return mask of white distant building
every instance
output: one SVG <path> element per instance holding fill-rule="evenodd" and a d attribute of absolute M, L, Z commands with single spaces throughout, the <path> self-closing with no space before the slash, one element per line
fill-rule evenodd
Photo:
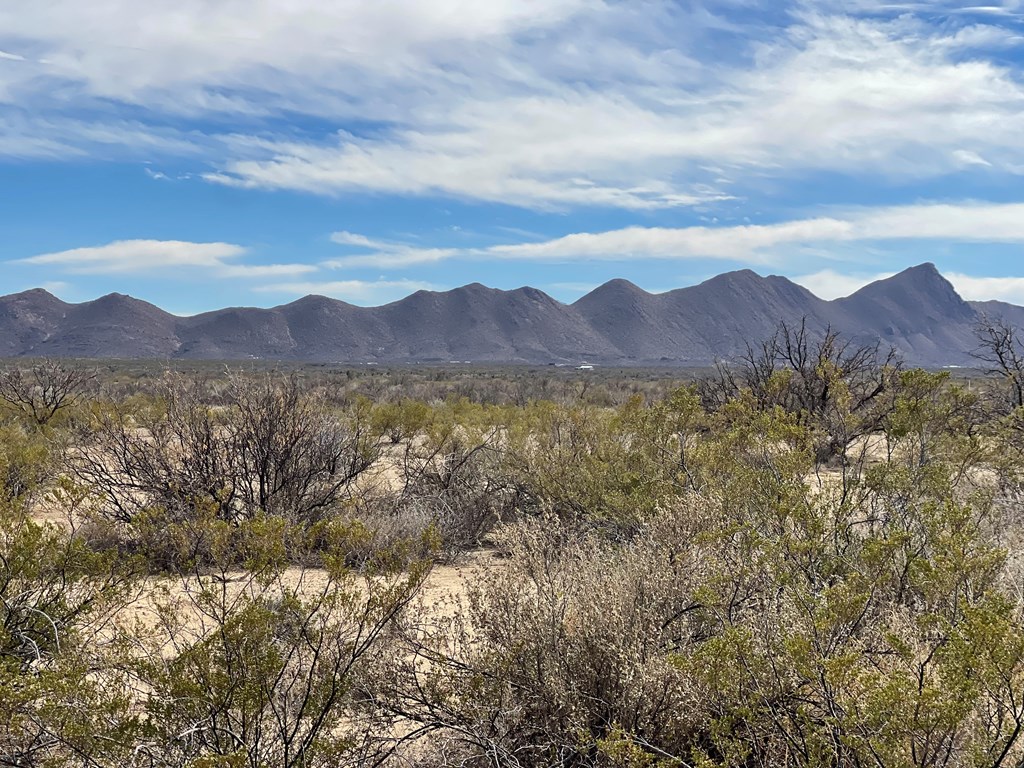
<path fill-rule="evenodd" d="M 584 364 L 577 367 L 578 370 L 593 370 L 594 366 L 590 364 Z"/>

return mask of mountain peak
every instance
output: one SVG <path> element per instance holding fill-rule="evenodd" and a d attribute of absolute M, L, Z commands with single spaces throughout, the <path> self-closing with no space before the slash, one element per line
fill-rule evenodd
<path fill-rule="evenodd" d="M 554 301 L 548 294 L 541 290 L 530 286 L 523 286 L 508 292 L 511 295 L 518 296 L 535 301 L 546 302 L 552 302 Z"/>
<path fill-rule="evenodd" d="M 353 306 L 341 300 L 319 294 L 309 294 L 279 307 L 283 309 L 289 308 L 294 309 L 311 309 L 315 310 L 341 306 Z"/>
<path fill-rule="evenodd" d="M 597 290 L 604 289 L 624 289 L 634 291 L 642 291 L 642 289 L 634 283 L 624 278 L 616 278 L 610 280 L 599 286 Z"/>
<path fill-rule="evenodd" d="M 471 293 L 489 293 L 495 290 L 486 286 L 479 282 L 473 282 L 454 289 L 452 292 Z"/>
<path fill-rule="evenodd" d="M 891 295 L 897 292 L 919 296 L 929 295 L 934 299 L 946 302 L 963 303 L 952 284 L 942 275 L 933 263 L 927 262 L 908 268 L 890 277 L 873 282 L 859 290 L 850 297 Z"/>
<path fill-rule="evenodd" d="M 748 267 L 744 269 L 735 270 L 719 274 L 705 281 L 706 282 L 727 282 L 734 283 L 741 282 L 745 283 L 760 282 L 766 279 Z"/>
<path fill-rule="evenodd" d="M 869 288 L 873 285 L 881 285 L 904 284 L 917 286 L 919 290 L 927 286 L 933 288 L 940 286 L 944 289 L 947 285 L 951 291 L 952 286 L 941 273 L 933 262 L 925 262 L 918 265 L 907 268 L 889 277 L 877 281 L 865 287 Z"/>
<path fill-rule="evenodd" d="M 720 277 L 727 279 L 740 280 L 754 280 L 759 281 L 765 279 L 761 275 L 749 268 L 744 268 L 723 273 Z"/>
<path fill-rule="evenodd" d="M 188 318 L 175 317 L 144 301 L 117 292 L 80 304 L 66 304 L 40 288 L 0 299 L 0 356 L 46 354 L 76 357 L 98 356 L 308 360 L 348 363 L 368 360 L 385 362 L 463 360 L 534 363 L 586 359 L 607 364 L 697 364 L 742 353 L 744 346 L 769 336 L 781 321 L 807 320 L 817 326 L 830 325 L 853 339 L 894 345 L 912 362 L 935 365 L 956 364 L 969 360 L 979 308 L 966 303 L 930 261 L 867 286 L 847 298 L 825 302 L 783 276 L 763 276 L 747 268 L 726 273 L 695 286 L 652 295 L 624 278 L 608 281 L 568 306 L 529 286 L 500 291 L 475 282 L 446 292 L 422 291 L 381 307 L 362 307 L 314 294 L 272 309 L 234 308 Z M 1024 325 L 1024 308 L 999 305 L 1002 313 L 1015 312 Z"/>
<path fill-rule="evenodd" d="M 580 298 L 574 303 L 585 305 L 600 300 L 613 300 L 634 297 L 651 296 L 645 291 L 631 281 L 617 277 L 602 284 Z"/>
<path fill-rule="evenodd" d="M 769 280 L 750 269 L 741 269 L 720 274 L 706 280 L 693 287 L 705 290 L 716 290 L 748 292 L 760 290 Z"/>
<path fill-rule="evenodd" d="M 91 301 L 70 305 L 68 311 L 73 313 L 80 318 L 106 319 L 112 322 L 117 322 L 116 317 L 128 323 L 128 318 L 147 318 L 162 323 L 175 317 L 171 314 L 153 304 L 126 294 L 112 292 Z"/>
<path fill-rule="evenodd" d="M 702 291 L 754 294 L 764 290 L 769 283 L 769 278 L 764 277 L 750 269 L 741 269 L 720 274 L 710 278 L 692 287 Z"/>
<path fill-rule="evenodd" d="M 933 262 L 924 262 L 918 265 L 910 267 L 897 274 L 896 276 L 903 275 L 918 277 L 943 277 Z"/>
<path fill-rule="evenodd" d="M 635 283 L 633 283 L 623 278 L 615 278 L 614 280 L 610 280 L 594 289 L 591 293 L 614 291 L 628 291 L 631 293 L 648 293 Z"/>
<path fill-rule="evenodd" d="M 113 303 L 120 303 L 124 304 L 129 303 L 145 303 L 127 294 L 112 292 L 101 296 L 94 300 L 94 302 Z"/>
<path fill-rule="evenodd" d="M 881 324 L 887 337 L 891 332 L 935 334 L 941 326 L 959 323 L 972 325 L 976 316 L 975 310 L 957 293 L 954 287 L 938 270 L 934 264 L 927 262 L 865 286 L 850 296 L 836 301 L 836 305 L 846 310 L 865 329 L 878 327 L 882 318 L 888 318 L 887 322 Z"/>
<path fill-rule="evenodd" d="M 7 301 L 24 302 L 22 301 L 55 303 L 65 303 L 57 297 L 45 289 L 39 288 L 34 288 L 16 293 L 0 296 L 0 300 Z"/>

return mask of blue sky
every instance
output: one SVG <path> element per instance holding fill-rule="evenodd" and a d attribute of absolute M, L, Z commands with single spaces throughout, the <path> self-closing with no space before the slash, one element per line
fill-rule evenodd
<path fill-rule="evenodd" d="M 532 284 L 567 302 L 612 277 L 625 277 L 654 292 L 684 286 L 733 268 L 788 275 L 828 299 L 911 265 L 932 260 L 967 299 L 1024 299 L 1024 3 L 894 2 L 847 0 L 685 2 L 660 0 L 111 0 L 0 0 L 0 222 L 5 293 L 41 286 L 72 302 L 117 290 L 185 315 L 227 305 L 273 306 L 315 292 L 362 304 L 385 303 L 421 288 L 445 289 L 476 281 L 502 289 Z"/>

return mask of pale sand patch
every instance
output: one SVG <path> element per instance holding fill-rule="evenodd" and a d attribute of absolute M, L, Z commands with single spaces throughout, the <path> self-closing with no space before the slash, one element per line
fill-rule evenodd
<path fill-rule="evenodd" d="M 220 603 L 229 605 L 235 601 L 246 597 L 280 594 L 281 590 L 294 591 L 302 598 L 313 599 L 330 588 L 330 577 L 323 569 L 292 566 L 268 584 L 259 584 L 245 571 L 233 571 L 223 575 L 180 578 L 153 578 L 148 580 L 137 599 L 123 609 L 115 621 L 123 628 L 133 627 L 146 633 L 167 634 L 162 653 L 173 654 L 173 639 L 194 641 L 209 632 L 213 624 L 191 597 L 198 589 L 197 579 L 207 588 L 213 587 Z M 423 611 L 426 617 L 435 618 L 449 614 L 460 602 L 470 587 L 491 569 L 503 567 L 504 561 L 489 550 L 467 552 L 456 564 L 438 564 L 432 568 L 414 601 L 414 608 Z M 364 580 L 356 576 L 351 582 L 344 582 L 339 586 L 361 596 L 368 588 Z M 173 628 L 165 624 L 160 608 L 173 605 L 176 623 Z"/>

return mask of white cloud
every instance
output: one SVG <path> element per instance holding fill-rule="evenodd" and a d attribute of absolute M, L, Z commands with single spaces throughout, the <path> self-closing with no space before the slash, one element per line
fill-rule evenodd
<path fill-rule="evenodd" d="M 198 133 L 157 126 L 136 121 L 96 118 L 89 120 L 77 118 L 46 116 L 42 110 L 29 113 L 7 112 L 0 108 L 0 156 L 30 159 L 64 159 L 90 156 L 99 159 L 143 159 L 154 154 L 196 159 L 218 151 L 219 140 Z M 0 107 L 3 102 L 3 84 L 0 80 Z"/>
<path fill-rule="evenodd" d="M 367 249 L 368 252 L 324 261 L 321 266 L 334 269 L 366 267 L 391 268 L 411 265 L 436 263 L 467 254 L 466 250 L 455 248 L 440 248 L 422 247 L 404 243 L 378 240 L 372 239 L 362 235 L 345 231 L 332 233 L 330 239 L 335 243 Z"/>
<path fill-rule="evenodd" d="M 317 267 L 306 264 L 285 264 L 263 265 L 240 264 L 234 261 L 249 252 L 246 247 L 224 242 L 203 243 L 155 240 L 122 240 L 99 246 L 79 248 L 37 255 L 14 261 L 23 264 L 59 267 L 76 274 L 134 274 L 193 268 L 208 270 L 221 277 L 257 277 L 298 275 L 316 271 Z"/>
<path fill-rule="evenodd" d="M 202 174 L 206 181 L 240 188 L 255 189 L 282 189 L 323 194 L 363 191 L 421 196 L 444 195 L 540 209 L 554 209 L 588 205 L 637 210 L 654 210 L 728 200 L 732 196 L 710 186 L 698 185 L 685 189 L 651 178 L 624 186 L 596 183 L 575 175 L 586 172 L 581 162 L 566 170 L 550 165 L 534 179 L 516 176 L 517 153 L 528 154 L 524 146 L 504 157 L 485 152 L 486 137 L 472 138 L 481 153 L 469 150 L 446 154 L 427 141 L 411 138 L 412 146 L 402 146 L 403 137 L 396 142 L 349 144 L 333 147 L 284 145 L 275 147 L 273 159 L 229 162 L 226 172 Z M 561 177 L 567 171 L 572 177 Z"/>
<path fill-rule="evenodd" d="M 372 252 L 342 257 L 324 262 L 324 266 L 335 269 L 358 267 L 391 268 L 434 263 L 455 258 L 543 261 L 665 259 L 710 258 L 766 264 L 775 261 L 765 250 L 778 245 L 849 239 L 851 226 L 848 222 L 825 218 L 772 224 L 731 227 L 690 227 L 684 228 L 634 227 L 595 233 L 577 233 L 546 241 L 495 245 L 484 248 L 424 248 L 406 244 L 371 242 Z"/>
<path fill-rule="evenodd" d="M 953 284 L 959 294 L 966 300 L 973 301 L 999 300 L 1019 305 L 1024 305 L 1024 277 L 977 277 L 955 272 L 945 273 L 946 278 Z"/>
<path fill-rule="evenodd" d="M 991 50 L 1019 43 L 997 23 L 929 24 L 911 15 L 935 4 L 899 4 L 808 1 L 782 7 L 783 27 L 743 28 L 700 7 L 653 0 L 635 3 L 579 0 L 351 0 L 326 4 L 310 0 L 152 0 L 141 15 L 131 0 L 108 0 L 99 7 L 74 0 L 0 6 L 0 44 L 9 38 L 30 55 L 0 71 L 0 98 L 19 107 L 0 127 L 0 153 L 30 156 L 156 152 L 195 156 L 208 181 L 243 187 L 298 190 L 327 194 L 364 191 L 406 195 L 444 195 L 544 209 L 592 205 L 638 210 L 684 206 L 727 199 L 749 178 L 794 176 L 818 170 L 896 178 L 931 178 L 953 172 L 1018 174 L 1024 166 L 1024 92 L 1018 72 L 991 58 Z M 365 132 L 298 133 L 293 115 L 315 115 L 318 124 L 342 129 L 355 119 L 374 128 Z M 209 136 L 197 129 L 208 116 L 237 122 L 230 136 Z M 66 125 L 75 108 L 91 111 L 94 123 Z M 147 117 L 142 125 L 118 124 L 125 108 Z M 711 34 L 726 37 L 720 46 L 707 46 Z"/>
<path fill-rule="evenodd" d="M 264 277 L 287 277 L 308 274 L 318 271 L 318 267 L 310 264 L 290 263 L 288 264 L 229 264 L 221 265 L 217 270 L 218 276 L 229 277 L 255 278 Z"/>
<path fill-rule="evenodd" d="M 975 202 L 922 204 L 855 211 L 850 215 L 855 227 L 853 239 L 866 240 L 907 239 L 929 239 L 965 242 L 986 242 L 1001 243 L 1024 242 L 1024 203 L 995 204 Z"/>
<path fill-rule="evenodd" d="M 670 228 L 634 227 L 598 233 L 579 233 L 544 242 L 493 246 L 487 250 L 488 254 L 499 258 L 537 260 L 590 259 L 622 261 L 637 258 L 679 259 L 694 258 L 710 258 L 742 261 L 755 264 L 772 263 L 775 259 L 767 252 L 773 247 L 792 244 L 851 239 L 851 226 L 849 222 L 831 218 L 821 218 L 765 225 L 747 225 L 728 227 L 702 227 Z"/>
<path fill-rule="evenodd" d="M 547 288 L 551 290 L 572 294 L 583 295 L 589 293 L 599 287 L 600 283 L 576 282 L 560 282 L 550 284 Z"/>
<path fill-rule="evenodd" d="M 71 290 L 74 287 L 69 283 L 65 281 L 46 281 L 37 286 L 53 294 L 63 294 Z"/>
<path fill-rule="evenodd" d="M 992 167 L 992 163 L 986 160 L 977 153 L 971 150 L 959 149 L 952 153 L 953 158 L 964 167 L 977 166 Z"/>
<path fill-rule="evenodd" d="M 403 194 L 446 194 L 536 207 L 590 204 L 631 209 L 663 208 L 724 199 L 730 193 L 715 176 L 701 170 L 709 162 L 727 169 L 727 174 L 790 175 L 809 170 L 926 178 L 968 168 L 998 167 L 1012 173 L 1024 163 L 1024 88 L 1011 72 L 980 57 L 962 61 L 952 58 L 943 32 L 906 19 L 889 22 L 808 14 L 778 37 L 755 48 L 756 67 L 736 67 L 724 62 L 702 70 L 706 83 L 680 82 L 657 70 L 641 85 L 611 82 L 600 88 L 569 88 L 546 72 L 527 69 L 529 92 L 507 87 L 466 99 L 452 95 L 446 110 L 424 109 L 382 135 L 363 137 L 345 134 L 315 142 L 267 142 L 263 155 L 229 162 L 208 179 L 246 187 L 284 188 L 325 193 L 362 189 Z"/>
<path fill-rule="evenodd" d="M 975 24 L 963 28 L 943 40 L 937 42 L 941 45 L 946 45 L 951 48 L 998 50 L 1019 46 L 1024 40 L 1020 35 L 1011 29 L 988 24 Z"/>
<path fill-rule="evenodd" d="M 842 274 L 830 269 L 809 274 L 801 275 L 791 278 L 794 282 L 806 288 L 820 298 L 830 300 L 851 295 L 861 288 L 873 282 L 892 276 L 892 272 L 885 272 L 872 275 L 854 274 Z"/>
<path fill-rule="evenodd" d="M 238 111 L 244 104 L 255 111 L 300 105 L 295 100 L 314 95 L 310 91 L 333 91 L 327 82 L 340 71 L 362 70 L 368 79 L 395 78 L 426 68 L 436 75 L 437 57 L 445 51 L 456 61 L 464 44 L 501 45 L 505 37 L 559 24 L 585 8 L 593 9 L 602 5 L 580 0 L 490 0 L 484 4 L 467 0 L 344 0 L 327 4 L 316 0 L 150 0 L 142 14 L 133 0 L 108 0 L 100 6 L 72 0 L 42 0 L 38 2 L 0 5 L 1 36 L 30 45 L 46 63 L 30 75 L 75 83 L 88 95 L 141 104 L 174 108 L 172 98 L 181 98 L 176 108 Z"/>
<path fill-rule="evenodd" d="M 236 258 L 246 253 L 246 249 L 237 245 L 226 243 L 198 243 L 181 241 L 125 240 L 94 247 L 85 247 L 38 255 L 19 260 L 26 264 L 65 266 L 71 272 L 90 273 L 131 273 L 182 267 L 221 267 L 226 259 Z"/>
<path fill-rule="evenodd" d="M 317 282 L 315 281 L 289 282 L 257 287 L 253 289 L 260 292 L 297 296 L 303 296 L 312 294 L 328 296 L 359 304 L 378 304 L 399 299 L 418 290 L 441 290 L 438 286 L 428 282 L 404 279 L 382 280 L 375 281 L 349 280 Z"/>
<path fill-rule="evenodd" d="M 829 258 L 829 246 L 867 242 L 921 240 L 988 243 L 1024 243 L 1024 203 L 995 204 L 964 202 L 955 204 L 924 204 L 838 211 L 829 216 L 768 224 L 712 227 L 702 226 L 675 228 L 636 226 L 594 233 L 576 233 L 545 241 L 494 245 L 483 248 L 456 249 L 422 248 L 406 244 L 387 244 L 366 239 L 371 252 L 330 260 L 323 265 L 333 268 L 364 267 L 392 268 L 432 263 L 450 259 L 544 261 L 600 260 L 605 261 L 716 259 L 756 265 L 782 265 L 813 247 L 818 258 Z M 353 246 L 359 236 L 343 233 Z M 835 253 L 832 258 L 841 262 L 843 257 Z M 822 286 L 828 273 L 822 271 Z"/>
<path fill-rule="evenodd" d="M 362 235 L 345 231 L 339 231 L 331 234 L 330 238 L 332 242 L 343 245 L 347 245 L 378 249 L 382 247 L 382 242 L 372 240 Z"/>

